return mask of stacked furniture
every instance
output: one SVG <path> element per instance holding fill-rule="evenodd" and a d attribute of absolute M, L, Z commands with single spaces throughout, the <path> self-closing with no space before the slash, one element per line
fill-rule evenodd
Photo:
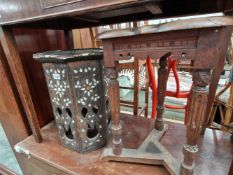
<path fill-rule="evenodd" d="M 33 57 L 26 57 L 30 60 L 25 60 L 25 55 L 30 52 L 40 52 L 45 50 L 66 49 L 72 49 L 73 45 L 72 40 L 72 29 L 77 28 L 89 27 L 101 25 L 128 21 L 149 19 L 157 17 L 167 17 L 180 15 L 201 14 L 212 12 L 223 12 L 227 14 L 231 14 L 233 10 L 233 5 L 231 0 L 215 1 L 210 0 L 202 1 L 193 0 L 188 2 L 184 0 L 178 1 L 169 1 L 163 0 L 159 1 L 149 0 L 88 0 L 84 1 L 80 0 L 30 0 L 26 4 L 24 0 L 1 0 L 0 7 L 0 65 L 1 71 L 0 86 L 5 88 L 1 93 L 1 97 L 0 120 L 8 137 L 12 147 L 18 142 L 22 142 L 16 146 L 16 150 L 21 153 L 16 155 L 18 160 L 23 170 L 24 174 L 63 174 L 120 174 L 122 169 L 124 170 L 123 174 L 131 174 L 137 172 L 143 174 L 152 174 L 158 172 L 157 174 L 167 174 L 166 170 L 160 167 L 99 162 L 98 157 L 101 151 L 91 152 L 87 162 L 86 156 L 75 153 L 62 147 L 58 140 L 58 134 L 53 123 L 49 123 L 55 117 L 53 117 L 42 69 L 33 69 L 37 63 L 31 61 Z M 154 123 L 149 119 L 133 118 L 122 116 L 124 123 L 128 125 L 129 130 L 125 130 L 124 140 L 135 139 L 133 142 L 125 143 L 125 147 L 130 147 L 135 149 L 139 146 L 154 127 Z M 215 69 L 211 78 L 209 98 L 205 97 L 208 105 L 212 105 L 213 99 L 221 68 L 223 64 L 221 55 L 219 51 L 219 54 L 214 53 L 214 57 L 217 57 L 217 61 L 210 66 L 207 61 L 203 62 L 201 59 L 195 63 L 203 68 L 208 68 L 204 75 L 208 74 L 210 67 Z M 221 53 L 224 52 L 226 38 L 229 32 L 224 21 L 217 21 L 216 39 L 217 42 L 209 42 L 212 44 L 221 43 L 222 48 Z M 56 37 L 51 30 L 39 36 L 34 36 L 32 40 L 28 41 L 28 37 L 21 37 L 30 34 L 30 28 L 60 30 L 62 37 Z M 172 140 L 176 137 L 171 134 L 164 137 L 164 141 L 170 149 L 174 156 L 181 160 L 182 155 L 177 153 L 181 153 L 181 147 L 174 147 L 167 142 Z M 105 55 L 105 65 L 112 69 L 116 69 L 113 63 L 112 54 Z M 183 126 L 171 125 L 170 133 L 179 132 L 184 133 Z M 190 32 L 191 36 L 196 36 L 190 40 L 194 40 L 199 36 L 195 28 L 194 33 Z M 232 145 L 227 144 L 225 150 L 227 155 L 231 150 Z M 36 42 L 42 49 L 31 49 Z M 15 30 L 20 28 L 22 32 L 17 38 Z M 214 49 L 216 45 L 209 45 L 209 49 Z M 113 115 L 119 114 L 119 111 L 112 111 Z M 203 141 L 203 151 L 205 146 L 208 142 Z M 198 48 L 200 52 L 200 57 L 203 56 L 201 52 L 202 48 Z M 117 83 L 115 75 L 111 78 Z M 227 135 L 222 135 L 223 140 L 227 138 Z M 46 43 L 53 43 L 49 48 Z M 210 51 L 207 60 L 212 56 Z M 222 34 L 221 30 L 226 30 L 225 34 Z M 228 159 L 223 159 L 227 162 L 223 164 L 228 164 Z M 140 132 L 137 132 L 137 128 L 140 128 Z M 213 146 L 211 150 L 217 150 Z M 178 140 L 183 143 L 184 139 Z M 182 26 L 181 22 L 176 24 Z M 22 45 L 18 44 L 20 39 Z M 199 72 L 196 74 L 199 79 Z M 206 134 L 210 134 L 209 129 Z M 30 134 L 34 135 L 27 138 Z M 210 153 L 217 156 L 214 152 Z M 205 90 L 204 96 L 207 95 Z M 220 36 L 224 37 L 220 40 Z M 221 169 L 223 172 L 227 170 Z"/>

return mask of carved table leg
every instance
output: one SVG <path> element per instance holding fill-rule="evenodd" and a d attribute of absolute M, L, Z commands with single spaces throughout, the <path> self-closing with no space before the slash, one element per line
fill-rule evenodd
<path fill-rule="evenodd" d="M 191 92 L 188 110 L 188 119 L 186 135 L 186 143 L 183 148 L 184 159 L 181 166 L 181 175 L 190 175 L 194 174 L 194 162 L 195 156 L 198 151 L 198 147 L 197 145 L 199 136 L 203 125 L 205 114 L 208 98 L 208 90 L 207 85 L 209 84 L 210 78 L 210 70 L 196 70 L 193 74 L 193 86 L 191 90 Z"/>
<path fill-rule="evenodd" d="M 155 123 L 155 129 L 162 131 L 164 127 L 163 115 L 164 111 L 164 101 L 166 89 L 168 75 L 167 68 L 167 59 L 168 55 L 167 54 L 160 58 L 159 64 L 160 66 L 158 70 L 158 100 L 157 111 L 157 115 Z"/>
<path fill-rule="evenodd" d="M 110 80 L 109 83 L 109 95 L 110 107 L 112 119 L 112 126 L 113 144 L 113 153 L 116 155 L 120 155 L 122 151 L 122 141 L 121 137 L 122 129 L 122 125 L 120 121 L 120 104 L 119 87 L 119 83 L 117 79 L 118 73 L 116 69 L 117 68 L 107 68 L 107 75 Z"/>

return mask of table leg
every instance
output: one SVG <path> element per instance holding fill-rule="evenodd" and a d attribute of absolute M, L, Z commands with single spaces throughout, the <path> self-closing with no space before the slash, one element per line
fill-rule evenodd
<path fill-rule="evenodd" d="M 39 123 L 36 111 L 33 102 L 31 95 L 26 77 L 21 60 L 17 46 L 14 36 L 12 28 L 6 28 L 1 27 L 0 30 L 0 40 L 6 57 L 14 79 L 19 95 L 20 98 L 22 102 L 28 120 L 33 134 L 34 135 L 37 142 L 42 142 L 42 136 L 41 136 Z"/>
<path fill-rule="evenodd" d="M 198 140 L 201 130 L 203 126 L 205 113 L 208 99 L 208 90 L 207 85 L 209 84 L 210 80 L 210 70 L 196 70 L 193 74 L 193 86 L 191 90 L 189 105 L 188 110 L 188 120 L 186 134 L 186 142 L 184 145 L 183 149 L 184 159 L 181 166 L 181 175 L 190 175 L 194 174 L 194 164 L 195 156 L 198 151 L 198 145 L 197 147 Z"/>
<path fill-rule="evenodd" d="M 155 123 L 155 129 L 162 131 L 164 127 L 163 115 L 164 111 L 164 103 L 166 88 L 168 76 L 167 67 L 167 54 L 160 58 L 159 63 L 160 66 L 158 70 L 158 98 L 157 111 L 157 115 Z"/>
<path fill-rule="evenodd" d="M 112 129 L 113 141 L 112 139 L 113 145 L 113 153 L 116 155 L 120 155 L 122 151 L 122 140 L 121 136 L 122 130 L 122 125 L 120 119 L 120 104 L 119 87 L 119 83 L 117 79 L 118 75 L 118 73 L 115 66 L 115 68 L 107 68 L 106 72 L 109 79 L 110 79 L 108 87 L 110 107 L 111 114 L 112 120 Z"/>

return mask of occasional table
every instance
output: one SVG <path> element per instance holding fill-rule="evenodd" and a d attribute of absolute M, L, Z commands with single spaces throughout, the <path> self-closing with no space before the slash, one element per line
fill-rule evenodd
<path fill-rule="evenodd" d="M 166 162 L 161 164 L 165 165 L 171 174 L 176 174 L 189 175 L 194 174 L 194 163 L 195 157 L 198 151 L 198 139 L 203 127 L 208 99 L 209 86 L 211 77 L 211 72 L 218 60 L 218 64 L 223 64 L 232 31 L 233 17 L 210 17 L 208 18 L 192 19 L 136 28 L 131 29 L 115 30 L 106 32 L 99 35 L 99 39 L 102 39 L 104 52 L 104 62 L 109 80 L 109 96 L 112 119 L 112 131 L 113 137 L 112 144 L 112 148 L 108 148 L 103 154 L 103 157 L 109 160 L 128 162 L 137 162 L 154 164 L 158 164 L 158 161 Z M 125 149 L 122 140 L 122 130 L 124 130 L 121 123 L 120 116 L 119 93 L 119 84 L 117 80 L 117 72 L 116 65 L 119 60 L 126 60 L 134 57 L 134 59 L 145 59 L 149 56 L 155 59 L 160 58 L 159 63 L 160 67 L 158 71 L 158 95 L 157 116 L 155 122 L 155 129 L 158 133 L 165 130 L 165 125 L 163 120 L 164 104 L 164 97 L 166 89 L 167 76 L 167 59 L 171 54 L 176 58 L 186 57 L 194 61 L 192 67 L 193 85 L 191 90 L 191 94 L 189 98 L 188 111 L 188 118 L 186 134 L 186 141 L 183 146 L 183 150 L 184 158 L 182 162 L 180 171 L 177 170 L 177 165 L 173 159 L 169 158 L 169 163 L 167 163 L 167 152 L 157 143 L 159 150 L 154 155 L 154 160 L 152 163 L 150 155 L 142 156 L 141 154 L 147 152 L 140 147 L 133 150 Z M 161 155 L 161 152 L 166 154 L 162 159 L 157 155 Z M 147 146 L 148 148 L 152 142 L 150 141 Z M 142 128 L 147 127 L 146 125 L 141 125 Z"/>

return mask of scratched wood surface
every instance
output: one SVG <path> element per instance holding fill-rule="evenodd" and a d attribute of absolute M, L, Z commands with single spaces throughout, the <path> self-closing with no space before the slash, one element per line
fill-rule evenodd
<path fill-rule="evenodd" d="M 17 145 L 22 150 L 26 150 L 30 152 L 30 156 L 29 160 L 25 154 L 21 154 L 24 159 L 28 161 L 30 171 L 32 175 L 36 174 L 35 169 L 43 171 L 39 166 L 43 166 L 44 172 L 48 173 L 51 168 L 51 172 L 62 173 L 60 174 L 101 175 L 129 175 L 133 174 L 138 175 L 149 175 L 153 174 L 160 175 L 168 175 L 168 172 L 162 166 L 155 166 L 135 164 L 110 162 L 102 162 L 98 160 L 101 153 L 102 149 L 86 154 L 79 154 L 62 147 L 58 138 L 58 133 L 54 123 L 51 123 L 42 129 L 42 136 L 47 136 L 41 144 L 36 143 L 32 136 L 31 136 Z M 200 151 L 197 155 L 196 167 L 196 173 L 199 175 L 226 175 L 229 170 L 233 156 L 233 142 L 231 141 L 230 134 L 219 131 L 214 131 L 207 129 L 206 133 L 199 141 Z M 123 140 L 125 147 L 132 148 L 138 147 L 153 127 L 154 121 L 148 118 L 136 117 L 121 115 L 123 122 L 123 129 L 124 127 L 123 136 L 124 136 Z M 182 145 L 185 140 L 185 129 L 184 125 L 167 122 L 169 124 L 169 128 L 167 132 L 163 137 L 161 142 L 165 147 L 180 163 L 182 159 Z M 149 127 L 142 127 L 145 125 Z"/>

